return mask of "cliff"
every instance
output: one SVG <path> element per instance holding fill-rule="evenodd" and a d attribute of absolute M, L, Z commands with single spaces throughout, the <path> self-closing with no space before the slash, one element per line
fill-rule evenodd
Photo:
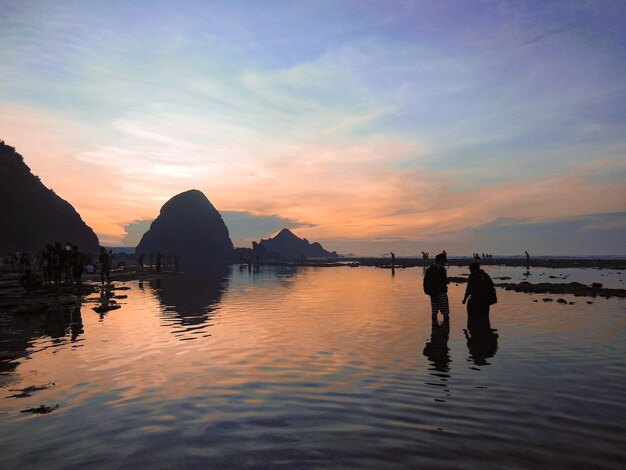
<path fill-rule="evenodd" d="M 11 253 L 16 251 L 33 252 L 42 250 L 46 243 L 63 242 L 70 241 L 78 245 L 81 251 L 96 254 L 100 243 L 95 233 L 82 219 L 72 205 L 44 186 L 40 179 L 31 173 L 30 168 L 25 164 L 22 156 L 16 152 L 14 148 L 0 141 L 0 252 Z"/>
<path fill-rule="evenodd" d="M 180 268 L 184 271 L 201 271 L 212 268 L 216 265 L 230 263 L 233 259 L 233 247 L 228 230 L 219 213 L 203 193 L 197 190 L 190 190 L 175 196 L 163 205 L 159 215 L 151 225 L 150 229 L 145 233 L 136 249 L 136 254 L 155 252 L 172 253 L 180 257 Z"/>

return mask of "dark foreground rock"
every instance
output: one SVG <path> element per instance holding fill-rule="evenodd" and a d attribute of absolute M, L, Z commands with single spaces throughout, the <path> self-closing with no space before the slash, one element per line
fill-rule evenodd
<path fill-rule="evenodd" d="M 95 233 L 82 219 L 72 205 L 44 186 L 38 177 L 32 174 L 30 169 L 24 162 L 23 157 L 12 147 L 0 142 L 0 253 L 14 253 L 15 251 L 38 252 L 48 243 L 71 241 L 79 246 L 82 252 L 96 254 L 100 243 Z"/>

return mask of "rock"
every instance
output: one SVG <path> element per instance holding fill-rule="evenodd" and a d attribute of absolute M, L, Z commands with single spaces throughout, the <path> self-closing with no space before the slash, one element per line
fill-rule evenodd
<path fill-rule="evenodd" d="M 20 411 L 23 413 L 46 414 L 50 413 L 59 408 L 58 404 L 48 406 L 43 404 L 42 405 L 36 408 L 28 408 Z"/>
<path fill-rule="evenodd" d="M 592 283 L 591 286 L 593 289 L 601 289 L 603 286 L 603 284 L 601 283 Z"/>
<path fill-rule="evenodd" d="M 0 252 L 39 252 L 49 243 L 70 241 L 78 245 L 82 252 L 96 254 L 99 248 L 99 242 L 95 233 L 82 219 L 72 205 L 44 186 L 40 179 L 31 173 L 30 169 L 24 162 L 23 157 L 12 147 L 0 142 L 0 216 Z"/>
<path fill-rule="evenodd" d="M 203 193 L 197 190 L 190 190 L 177 195 L 164 204 L 159 215 L 151 225 L 150 229 L 145 233 L 136 249 L 137 254 L 153 252 L 155 257 L 159 252 L 164 256 L 170 253 L 180 257 L 180 269 L 184 271 L 201 271 L 216 265 L 230 263 L 233 259 L 233 247 L 228 230 L 219 213 Z"/>
<path fill-rule="evenodd" d="M 57 385 L 53 382 L 47 384 L 30 386 L 23 389 L 12 389 L 9 391 L 16 392 L 20 392 L 19 394 L 15 394 L 6 398 L 22 398 L 31 397 L 33 392 L 50 389 Z"/>
<path fill-rule="evenodd" d="M 275 237 L 267 239 L 262 239 L 258 244 L 258 249 L 266 250 L 268 257 L 274 257 L 297 260 L 303 258 L 321 258 L 338 257 L 337 252 L 330 252 L 326 250 L 317 242 L 311 243 L 306 239 L 302 239 L 298 237 L 292 232 L 285 228 L 280 231 Z"/>
<path fill-rule="evenodd" d="M 542 300 L 545 302 L 551 302 L 554 300 L 551 298 L 543 298 Z"/>
<path fill-rule="evenodd" d="M 557 303 L 563 304 L 567 304 L 567 301 L 565 299 L 559 298 L 558 300 L 557 298 Z"/>
<path fill-rule="evenodd" d="M 109 306 L 104 306 L 94 307 L 93 310 L 98 313 L 103 313 L 121 308 L 121 306 L 119 305 L 107 305 Z"/>

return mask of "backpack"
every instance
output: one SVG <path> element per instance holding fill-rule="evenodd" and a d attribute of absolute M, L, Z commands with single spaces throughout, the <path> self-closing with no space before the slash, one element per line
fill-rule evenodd
<path fill-rule="evenodd" d="M 489 275 L 485 272 L 481 270 L 480 281 L 478 286 L 478 290 L 480 298 L 488 305 L 492 305 L 497 303 L 497 296 L 494 284 L 492 280 Z"/>
<path fill-rule="evenodd" d="M 435 295 L 440 292 L 438 276 L 437 275 L 437 269 L 433 264 L 427 268 L 424 275 L 423 284 L 424 293 L 430 296 Z"/>

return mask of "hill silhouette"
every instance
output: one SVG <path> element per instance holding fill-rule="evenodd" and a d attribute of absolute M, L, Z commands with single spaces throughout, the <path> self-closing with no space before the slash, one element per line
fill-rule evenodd
<path fill-rule="evenodd" d="M 313 258 L 338 257 L 337 252 L 330 252 L 324 249 L 321 244 L 317 242 L 311 243 L 306 239 L 301 239 L 288 229 L 284 228 L 274 238 L 262 239 L 255 248 L 266 251 L 269 255 L 277 255 L 282 258 L 288 259 Z"/>
<path fill-rule="evenodd" d="M 150 229 L 144 234 L 136 249 L 137 254 L 154 252 L 171 253 L 180 257 L 180 266 L 183 271 L 201 271 L 212 268 L 216 265 L 230 263 L 233 258 L 233 247 L 228 230 L 220 214 L 202 192 L 197 190 L 189 190 L 173 197 L 163 205 L 159 215 L 151 225 Z"/>
<path fill-rule="evenodd" d="M 0 140 L 0 252 L 11 253 L 16 251 L 33 252 L 42 250 L 46 243 L 63 242 L 70 241 L 78 245 L 81 251 L 96 254 L 99 248 L 99 242 L 95 233 L 82 219 L 73 206 L 45 186 L 38 177 L 32 174 L 30 168 L 26 165 L 22 156 L 16 152 L 14 148 Z"/>

